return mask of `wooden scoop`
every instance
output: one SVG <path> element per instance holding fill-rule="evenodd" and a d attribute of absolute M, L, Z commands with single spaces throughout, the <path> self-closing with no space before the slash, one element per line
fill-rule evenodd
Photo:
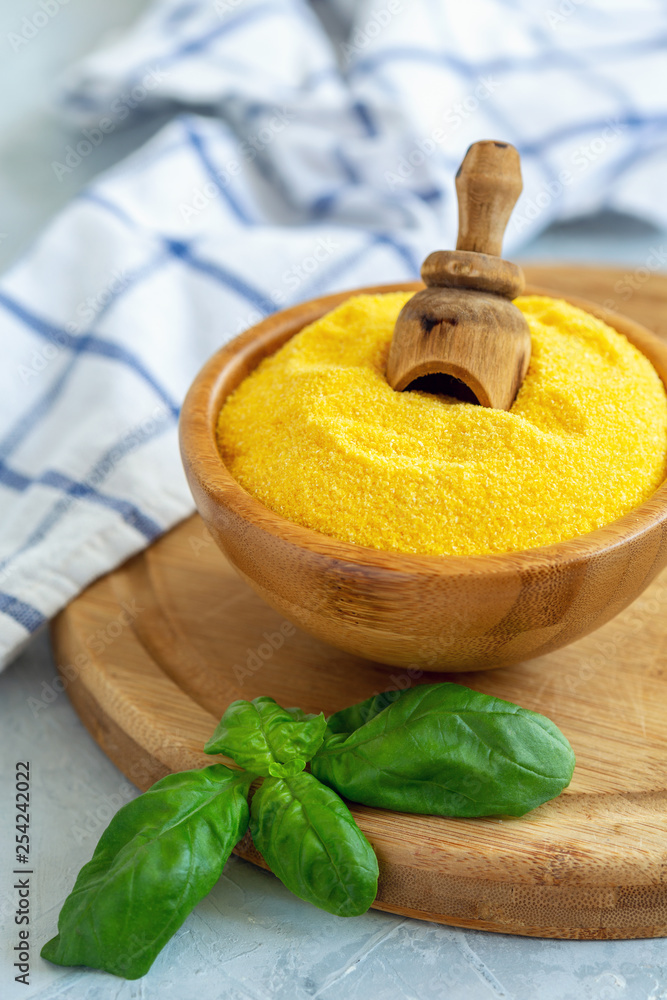
<path fill-rule="evenodd" d="M 385 377 L 393 389 L 425 388 L 424 384 L 411 385 L 420 377 L 437 373 L 447 377 L 436 391 L 467 399 L 471 394 L 483 406 L 509 410 L 526 373 L 530 361 L 531 341 L 527 321 L 511 301 L 525 289 L 522 268 L 500 258 L 504 230 L 522 187 L 519 152 L 508 143 L 481 140 L 470 147 L 455 177 L 459 206 L 459 230 L 456 251 L 436 251 L 425 259 L 421 273 L 427 288 L 413 296 L 403 308 L 396 322 Z"/>

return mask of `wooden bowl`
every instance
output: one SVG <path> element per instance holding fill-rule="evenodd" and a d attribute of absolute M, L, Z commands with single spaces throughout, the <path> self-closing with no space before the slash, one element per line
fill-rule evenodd
<path fill-rule="evenodd" d="M 505 555 L 446 557 L 393 554 L 337 540 L 283 519 L 255 499 L 234 479 L 220 457 L 216 440 L 216 421 L 225 399 L 262 359 L 276 351 L 294 334 L 353 294 L 420 290 L 421 283 L 371 287 L 322 297 L 272 315 L 226 345 L 209 360 L 195 380 L 185 400 L 180 423 L 181 450 L 185 469 L 199 512 L 218 545 L 252 588 L 292 623 L 340 649 L 383 663 L 425 671 L 464 671 L 488 669 L 539 656 L 574 641 L 602 625 L 633 601 L 667 563 L 667 483 L 663 483 L 650 499 L 620 519 L 593 532 L 557 544 Z M 667 347 L 644 327 L 622 316 L 568 295 L 567 300 L 597 316 L 622 333 L 649 358 L 667 386 Z M 555 294 L 528 287 L 527 294 Z"/>

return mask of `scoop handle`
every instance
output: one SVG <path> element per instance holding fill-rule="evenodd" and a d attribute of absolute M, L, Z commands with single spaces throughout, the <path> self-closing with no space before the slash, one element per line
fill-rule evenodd
<path fill-rule="evenodd" d="M 456 176 L 456 185 L 459 208 L 459 229 L 456 249 L 500 256 L 505 229 L 513 208 L 522 190 L 522 183 L 519 152 L 509 143 L 487 140 L 478 142 L 470 146 Z"/>

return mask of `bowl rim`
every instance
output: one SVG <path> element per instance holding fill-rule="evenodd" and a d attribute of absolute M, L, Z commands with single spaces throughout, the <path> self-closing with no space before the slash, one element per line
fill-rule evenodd
<path fill-rule="evenodd" d="M 593 531 L 548 545 L 514 552 L 463 556 L 402 553 L 377 549 L 334 538 L 284 518 L 253 497 L 231 474 L 218 450 L 216 427 L 226 381 L 232 372 L 240 373 L 236 385 L 259 364 L 260 359 L 280 349 L 274 342 L 282 336 L 284 343 L 314 320 L 352 296 L 407 291 L 416 292 L 425 287 L 422 282 L 403 282 L 355 288 L 310 300 L 272 314 L 226 343 L 206 362 L 190 386 L 182 408 L 179 424 L 181 456 L 191 488 L 256 528 L 316 556 L 374 570 L 434 576 L 504 575 L 541 568 L 564 569 L 614 550 L 667 523 L 667 477 L 647 500 L 620 518 Z M 560 294 L 557 290 L 528 284 L 522 295 L 542 295 L 563 300 L 593 314 L 624 335 L 652 362 L 667 391 L 667 344 L 638 322 L 580 297 Z"/>

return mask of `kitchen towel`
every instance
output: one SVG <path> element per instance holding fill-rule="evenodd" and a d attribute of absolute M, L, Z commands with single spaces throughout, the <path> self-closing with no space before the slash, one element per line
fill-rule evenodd
<path fill-rule="evenodd" d="M 454 245 L 457 215 L 452 176 L 469 143 L 482 137 L 510 140 L 522 154 L 525 189 L 508 230 L 505 249 L 510 254 L 551 222 L 608 207 L 667 223 L 664 177 L 667 164 L 666 6 L 657 0 L 451 0 L 163 0 L 153 5 L 130 32 L 76 66 L 65 86 L 64 105 L 80 131 L 51 167 L 57 177 L 71 171 L 113 132 L 141 116 L 172 116 L 145 146 L 98 179 L 58 216 L 27 256 L 0 281 L 2 364 L 0 402 L 0 655 L 6 664 L 30 635 L 97 576 L 111 569 L 194 510 L 180 465 L 176 432 L 180 402 L 199 366 L 224 341 L 272 311 L 330 290 L 417 277 L 422 257 L 435 248 Z"/>

